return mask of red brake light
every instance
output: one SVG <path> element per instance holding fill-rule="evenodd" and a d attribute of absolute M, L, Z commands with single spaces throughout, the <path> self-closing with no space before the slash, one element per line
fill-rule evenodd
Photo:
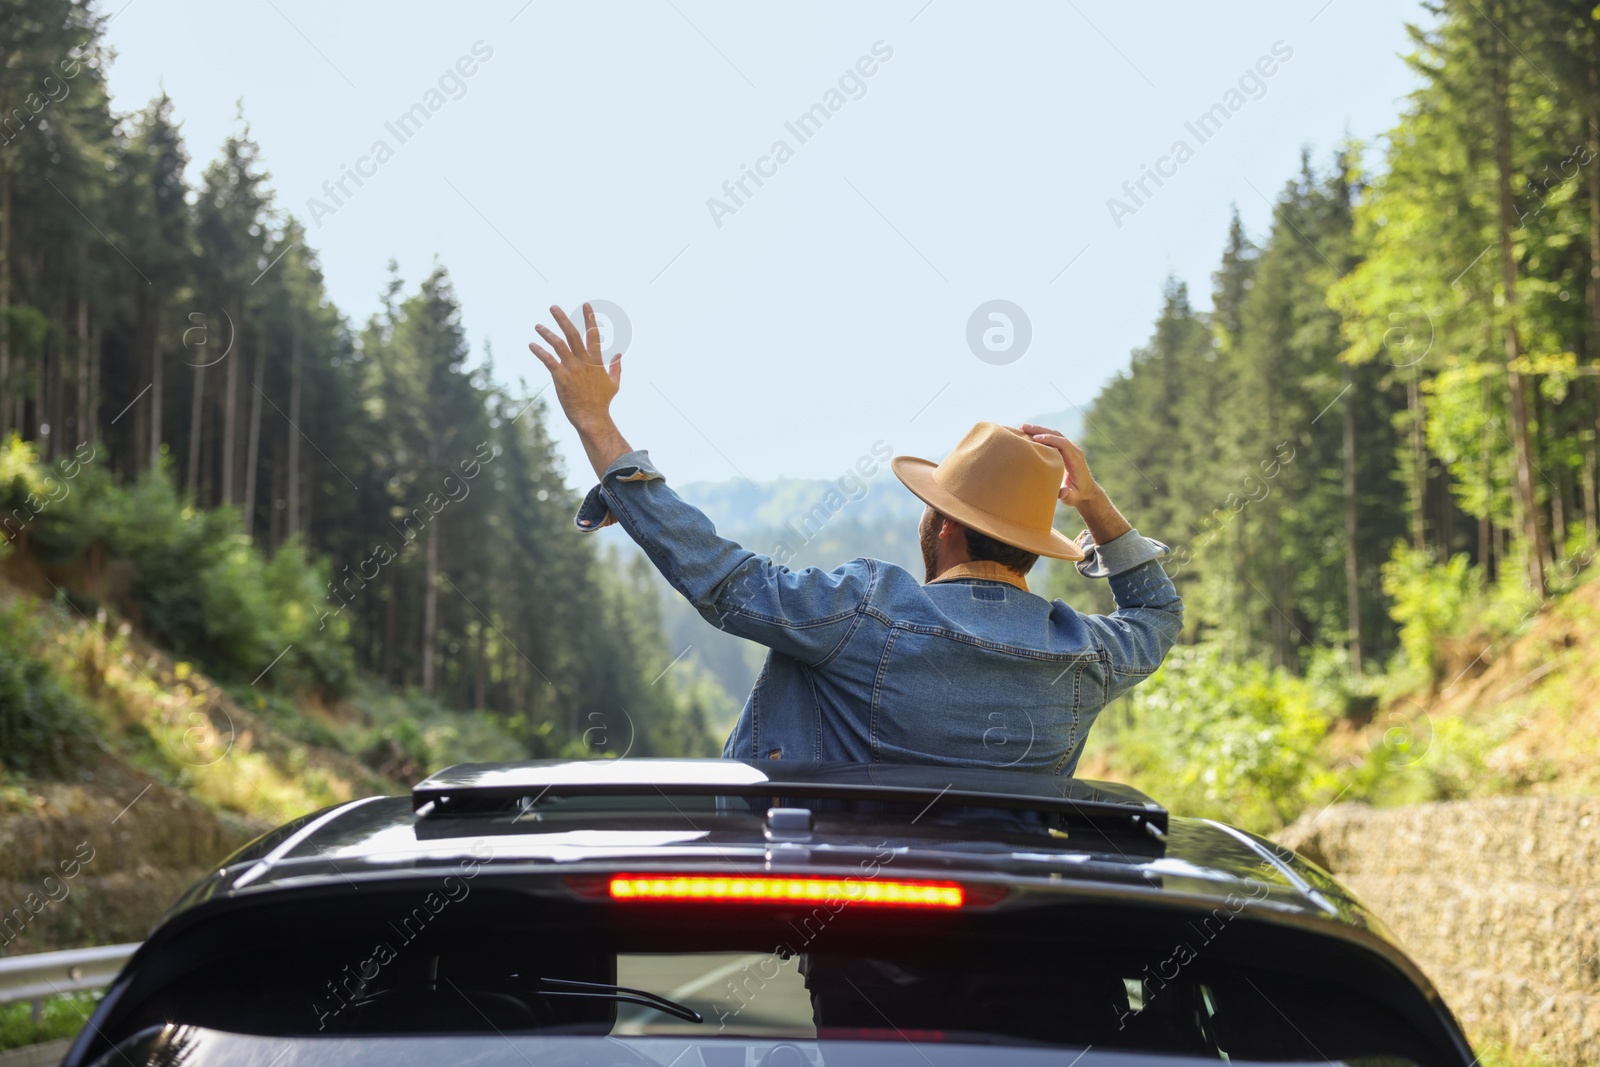
<path fill-rule="evenodd" d="M 715 901 L 733 903 L 818 903 L 833 900 L 877 906 L 935 908 L 960 908 L 966 900 L 963 887 L 956 882 L 813 877 L 757 876 L 713 876 L 670 874 L 629 873 L 610 876 L 609 896 L 617 900 Z"/>

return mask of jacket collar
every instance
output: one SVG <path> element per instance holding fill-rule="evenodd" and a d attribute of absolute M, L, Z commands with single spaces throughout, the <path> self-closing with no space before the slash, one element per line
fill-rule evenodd
<path fill-rule="evenodd" d="M 945 570 L 930 584 L 963 579 L 977 579 L 1003 582 L 1025 591 L 1029 590 L 1024 576 L 996 562 L 988 560 L 976 560 L 955 565 Z"/>

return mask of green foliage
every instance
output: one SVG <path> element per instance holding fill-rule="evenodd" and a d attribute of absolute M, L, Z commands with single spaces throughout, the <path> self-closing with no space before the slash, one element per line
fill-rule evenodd
<path fill-rule="evenodd" d="M 1308 684 L 1283 670 L 1257 662 L 1230 660 L 1219 645 L 1207 643 L 1176 648 L 1160 671 L 1133 691 L 1126 706 L 1108 713 L 1091 736 L 1091 746 L 1112 745 L 1111 760 L 1121 776 L 1137 783 L 1176 813 L 1216 818 L 1266 833 L 1293 819 L 1313 797 L 1326 793 L 1332 780 L 1319 755 L 1319 744 L 1333 718 Z"/>
<path fill-rule="evenodd" d="M 402 766 L 425 765 L 461 751 L 602 754 L 712 753 L 729 702 L 679 657 L 696 638 L 659 612 L 658 578 L 602 556 L 571 528 L 577 497 L 529 390 L 494 385 L 488 346 L 476 354 L 446 269 L 437 264 L 412 288 L 393 277 L 380 315 L 353 327 L 331 302 L 304 226 L 276 205 L 264 154 L 243 121 L 188 186 L 189 153 L 166 94 L 118 118 L 104 93 L 100 14 L 67 0 L 27 0 L 26 15 L 0 24 L 0 99 L 23 100 L 65 56 L 78 57 L 71 92 L 3 150 L 8 276 L 0 327 L 12 343 L 0 404 L 0 435 L 19 425 L 38 440 L 0 448 L 0 524 L 88 616 L 102 605 L 266 708 L 282 730 Z M 1322 765 L 1283 754 L 1316 736 L 1318 717 L 1366 708 L 1377 693 L 1434 680 L 1457 646 L 1510 632 L 1525 614 L 1526 516 L 1535 514 L 1569 555 L 1590 547 L 1597 519 L 1594 246 L 1592 79 L 1600 25 L 1581 5 L 1506 4 L 1492 23 L 1473 4 L 1441 0 L 1413 34 L 1419 85 L 1370 176 L 1352 143 L 1319 168 L 1308 157 L 1275 194 L 1270 223 L 1254 238 L 1233 218 L 1205 310 L 1172 278 L 1150 337 L 1097 399 L 1084 436 L 1097 474 L 1141 529 L 1174 545 L 1193 649 L 1138 694 L 1124 752 L 1218 814 L 1262 791 L 1247 819 L 1267 826 L 1319 791 Z M 365 727 L 324 722 L 283 697 L 307 688 L 363 694 Z M 756 521 L 755 549 L 814 500 L 794 486 Z M 830 558 L 858 520 L 855 503 L 800 548 Z M 1528 440 L 1513 441 L 1508 370 L 1531 382 Z M 1045 568 L 1038 586 L 1107 608 L 1070 570 Z M 916 562 L 909 527 L 882 551 Z M 1537 472 L 1528 502 L 1516 476 L 1519 455 Z M 1491 117 L 1503 105 L 1511 143 L 1496 145 Z M 1509 184 L 1517 219 L 1502 217 L 1500 184 Z M 1372 672 L 1393 659 L 1387 690 Z M 1454 770 L 1427 788 L 1453 789 Z"/>
<path fill-rule="evenodd" d="M 1410 716 L 1397 711 L 1382 743 L 1376 745 L 1349 778 L 1350 788 L 1344 797 L 1383 806 L 1393 806 L 1462 799 L 1501 793 L 1508 784 L 1492 767 L 1488 755 L 1519 729 L 1515 716 L 1498 716 L 1496 721 L 1483 725 L 1452 717 L 1429 718 L 1420 708 L 1412 708 Z"/>
<path fill-rule="evenodd" d="M 437 700 L 414 691 L 401 694 L 385 691 L 370 684 L 362 685 L 352 697 L 351 704 L 365 723 L 341 740 L 341 746 L 402 781 L 416 781 L 429 772 L 454 763 L 507 761 L 529 758 L 529 746 L 523 736 L 525 724 L 515 719 L 508 720 L 484 710 L 466 712 L 450 709 Z"/>
<path fill-rule="evenodd" d="M 1470 567 L 1467 555 L 1457 555 L 1442 565 L 1437 565 L 1430 554 L 1400 544 L 1383 570 L 1385 590 L 1391 601 L 1391 614 L 1399 626 L 1399 639 L 1405 665 L 1421 674 L 1421 680 L 1429 684 L 1437 680 L 1435 654 L 1444 637 L 1455 633 L 1463 620 L 1471 617 L 1467 608 L 1479 606 L 1482 600 L 1480 573 Z"/>
<path fill-rule="evenodd" d="M 130 570 L 127 606 L 147 631 L 181 657 L 193 659 L 219 679 L 251 681 L 272 666 L 264 685 L 287 688 L 311 684 L 336 693 L 347 683 L 352 667 L 343 625 L 336 619 L 321 621 L 316 608 L 325 595 L 325 571 L 307 562 L 296 543 L 284 546 L 269 560 L 239 532 L 238 514 L 230 509 L 198 510 L 186 505 L 164 472 L 148 472 L 130 485 L 116 485 L 103 464 L 82 464 L 72 477 L 38 462 L 31 445 L 12 440 L 0 456 L 0 508 L 29 517 L 20 530 L 46 564 L 65 565 L 80 559 L 94 545 Z"/>
<path fill-rule="evenodd" d="M 1384 588 L 1391 601 L 1391 614 L 1399 626 L 1401 653 L 1396 684 L 1428 685 L 1447 680 L 1439 677 L 1444 657 L 1457 639 L 1471 639 L 1483 644 L 1510 634 L 1537 603 L 1522 587 L 1517 569 L 1508 570 L 1497 585 L 1486 588 L 1481 568 L 1471 566 L 1468 556 L 1461 553 L 1440 564 L 1429 553 L 1397 544 L 1390 561 L 1383 566 Z"/>
<path fill-rule="evenodd" d="M 0 767 L 15 773 L 34 776 L 61 777 L 68 773 L 94 745 L 94 720 L 78 698 L 35 651 L 43 636 L 36 606 L 21 598 L 15 598 L 0 606 Z"/>
<path fill-rule="evenodd" d="M 336 687 L 346 671 L 333 638 L 319 638 L 312 606 L 321 599 L 323 581 L 291 545 L 267 562 L 238 531 L 238 516 L 230 509 L 199 511 L 184 508 L 172 486 L 163 476 L 147 476 L 128 488 L 111 491 L 98 505 L 98 535 L 114 555 L 131 562 L 135 576 L 131 591 L 151 632 L 178 655 L 196 659 L 207 670 L 226 679 L 254 679 L 290 644 L 297 647 L 272 669 L 294 674 L 298 665 L 313 682 Z"/>
<path fill-rule="evenodd" d="M 35 1021 L 32 1016 L 32 1005 L 26 1001 L 0 1005 L 0 1051 L 76 1036 L 83 1027 L 103 996 L 103 992 L 92 992 L 42 998 L 39 1020 Z"/>

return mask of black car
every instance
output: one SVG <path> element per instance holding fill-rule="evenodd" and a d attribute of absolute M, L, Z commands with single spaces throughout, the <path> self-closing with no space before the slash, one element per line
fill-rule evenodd
<path fill-rule="evenodd" d="M 1377 920 L 1327 873 L 1270 842 L 1214 821 L 1174 817 L 1130 787 L 1004 771 L 888 765 L 629 759 L 455 766 L 418 784 L 410 797 L 369 797 L 296 820 L 246 846 L 184 896 L 129 962 L 66 1057 L 64 1065 L 480 1065 L 617 1064 L 696 1067 L 1190 1064 L 1204 1062 L 1472 1065 L 1472 1051 L 1438 994 Z"/>

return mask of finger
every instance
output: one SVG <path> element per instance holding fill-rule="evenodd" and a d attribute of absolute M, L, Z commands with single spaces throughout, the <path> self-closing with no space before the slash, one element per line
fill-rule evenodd
<path fill-rule="evenodd" d="M 1027 435 L 1049 434 L 1062 437 L 1066 436 L 1060 431 L 1035 424 L 1025 423 L 1020 427 Z"/>
<path fill-rule="evenodd" d="M 609 375 L 613 383 L 620 386 L 620 380 L 622 369 L 622 353 L 619 352 L 614 355 L 608 368 Z"/>
<path fill-rule="evenodd" d="M 539 323 L 535 328 L 542 338 L 547 342 L 563 362 L 572 358 L 572 354 L 565 342 L 548 327 Z"/>
<path fill-rule="evenodd" d="M 557 306 L 552 306 L 551 311 L 566 338 L 572 352 L 576 354 L 587 354 L 582 335 L 563 310 Z"/>
<path fill-rule="evenodd" d="M 530 350 L 543 364 L 553 372 L 561 365 L 559 359 L 541 346 L 534 342 L 530 342 L 528 346 Z"/>
<path fill-rule="evenodd" d="M 592 305 L 586 302 L 582 307 L 585 326 L 585 350 L 596 362 L 605 363 L 601 346 L 600 330 Z"/>
<path fill-rule="evenodd" d="M 1061 453 L 1064 463 L 1070 468 L 1074 466 L 1086 466 L 1086 460 L 1085 455 L 1081 447 L 1066 437 L 1052 434 L 1037 434 L 1032 437 L 1036 442 L 1054 448 Z"/>

